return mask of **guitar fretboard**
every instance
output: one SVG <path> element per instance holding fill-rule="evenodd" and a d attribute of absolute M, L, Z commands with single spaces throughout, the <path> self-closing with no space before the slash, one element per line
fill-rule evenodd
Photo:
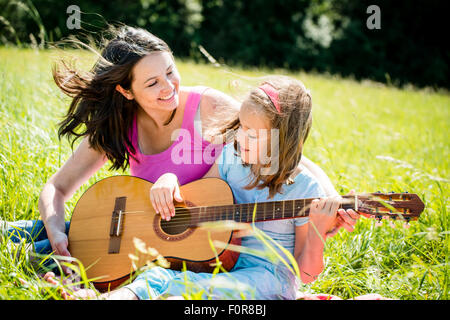
<path fill-rule="evenodd" d="M 286 219 L 290 219 L 302 217 L 308 217 L 311 203 L 315 198 L 311 199 L 302 199 L 264 202 L 258 203 L 246 203 L 229 205 L 187 208 L 181 210 L 190 214 L 196 217 L 195 222 L 198 223 L 214 221 L 220 221 L 231 220 L 237 222 L 254 222 Z M 340 207 L 345 209 L 354 208 L 354 201 L 352 196 L 351 198 L 346 200 Z"/>

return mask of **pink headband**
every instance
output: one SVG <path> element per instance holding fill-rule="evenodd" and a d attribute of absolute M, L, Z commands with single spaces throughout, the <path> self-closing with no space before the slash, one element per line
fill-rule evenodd
<path fill-rule="evenodd" d="M 259 90 L 260 89 L 265 92 L 272 102 L 279 113 L 281 113 L 281 109 L 279 105 L 278 93 L 274 87 L 268 83 L 264 83 L 263 85 L 259 86 Z"/>

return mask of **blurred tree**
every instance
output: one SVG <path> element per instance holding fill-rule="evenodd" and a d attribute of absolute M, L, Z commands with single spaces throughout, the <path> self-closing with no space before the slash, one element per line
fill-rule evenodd
<path fill-rule="evenodd" d="M 440 0 L 254 0 L 141 0 L 137 1 L 115 0 L 112 5 L 111 0 L 0 0 L 0 43 L 44 45 L 47 41 L 56 41 L 68 36 L 88 34 L 96 36 L 110 24 L 125 24 L 144 28 L 165 40 L 178 57 L 189 57 L 196 60 L 203 58 L 198 48 L 200 44 L 216 59 L 231 65 L 267 66 L 272 68 L 281 67 L 293 70 L 327 72 L 362 79 L 366 78 L 398 85 L 410 83 L 420 86 L 450 87 L 448 62 L 450 57 L 446 37 L 447 13 Z M 81 30 L 69 29 L 66 24 L 69 15 L 66 11 L 70 5 L 77 5 L 81 11 Z M 378 5 L 381 14 L 380 29 L 369 29 L 366 23 L 370 15 L 366 9 L 371 5 Z"/>

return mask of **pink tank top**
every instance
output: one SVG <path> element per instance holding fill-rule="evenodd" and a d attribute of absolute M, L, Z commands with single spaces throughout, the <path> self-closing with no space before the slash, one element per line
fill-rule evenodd
<path fill-rule="evenodd" d="M 224 144 L 212 144 L 202 138 L 201 134 L 194 129 L 194 118 L 200 102 L 203 92 L 208 88 L 200 87 L 194 87 L 187 97 L 181 129 L 172 134 L 172 145 L 167 149 L 161 153 L 150 155 L 141 154 L 138 144 L 138 136 L 136 116 L 134 117 L 133 124 L 130 134 L 131 141 L 136 151 L 134 155 L 139 161 L 139 163 L 130 157 L 130 172 L 132 176 L 140 177 L 153 183 L 163 174 L 170 172 L 177 175 L 180 185 L 182 185 L 201 178 L 207 173 L 217 157 L 221 154 Z"/>

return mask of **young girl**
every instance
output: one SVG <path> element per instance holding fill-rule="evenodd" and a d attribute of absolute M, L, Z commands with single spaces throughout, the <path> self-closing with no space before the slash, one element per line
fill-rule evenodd
<path fill-rule="evenodd" d="M 225 125 L 220 132 L 224 136 L 236 130 L 234 143 L 228 143 L 224 148 L 221 155 L 205 176 L 220 178 L 226 181 L 231 187 L 236 203 L 256 203 L 304 198 L 322 198 L 312 201 L 309 218 L 299 218 L 266 222 L 256 222 L 255 226 L 279 243 L 293 255 L 299 267 L 301 280 L 305 283 L 314 281 L 323 269 L 323 256 L 324 240 L 335 223 L 340 202 L 339 197 L 323 198 L 325 194 L 320 185 L 309 171 L 300 165 L 303 147 L 311 126 L 312 120 L 311 110 L 312 106 L 310 94 L 300 81 L 285 77 L 273 77 L 250 92 L 241 107 L 238 117 Z M 213 298 L 240 299 L 242 294 L 249 299 L 295 299 L 298 286 L 298 282 L 294 274 L 282 263 L 274 263 L 264 258 L 242 252 L 235 266 L 230 272 L 213 275 L 209 273 L 184 272 L 157 267 L 140 274 L 134 282 L 126 286 L 140 299 L 151 299 L 163 296 L 179 296 L 186 290 L 185 283 L 186 279 L 204 290 L 203 299 L 209 291 Z M 155 209 L 164 219 L 168 220 L 175 215 L 173 200 L 183 201 L 178 185 L 178 178 L 172 173 L 166 173 L 159 178 L 152 188 L 150 198 Z M 253 235 L 249 234 L 242 237 L 242 247 L 265 251 L 265 245 Z M 351 216 L 358 216 L 353 210 L 348 210 Z M 288 261 L 280 249 L 279 254 Z"/>

